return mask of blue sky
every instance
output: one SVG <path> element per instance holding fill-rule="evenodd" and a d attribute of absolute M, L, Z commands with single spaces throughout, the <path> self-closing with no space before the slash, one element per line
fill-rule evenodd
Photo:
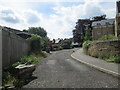
<path fill-rule="evenodd" d="M 116 1 L 114 0 L 106 0 L 106 2 L 103 1 L 105 0 L 70 0 L 72 1 L 66 0 L 41 0 L 23 0 L 19 1 L 11 0 L 0 0 L 0 25 L 18 29 L 21 30 L 26 29 L 29 27 L 36 27 L 40 26 L 44 28 L 48 32 L 48 36 L 50 39 L 57 38 L 67 38 L 72 37 L 72 30 L 73 30 L 75 26 L 75 21 L 76 23 L 77 19 L 85 18 L 89 18 L 94 16 L 106 14 L 108 18 L 113 18 L 115 17 L 116 9 Z"/>

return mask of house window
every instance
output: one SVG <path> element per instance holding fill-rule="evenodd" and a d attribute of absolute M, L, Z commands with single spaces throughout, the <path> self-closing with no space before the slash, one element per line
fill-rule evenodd
<path fill-rule="evenodd" d="M 102 24 L 98 23 L 97 22 L 97 26 L 100 26 Z"/>
<path fill-rule="evenodd" d="M 108 22 L 106 22 L 106 25 L 110 25 L 110 23 Z"/>

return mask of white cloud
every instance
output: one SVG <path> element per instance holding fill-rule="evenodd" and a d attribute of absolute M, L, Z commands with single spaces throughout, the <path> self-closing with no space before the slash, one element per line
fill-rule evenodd
<path fill-rule="evenodd" d="M 114 2 L 118 0 L 18 0 L 20 1 L 16 0 L 0 0 L 3 2 L 88 2 L 86 1 L 93 2 Z"/>
<path fill-rule="evenodd" d="M 116 14 L 116 10 L 117 9 L 114 8 L 106 10 L 102 9 L 102 11 L 106 14 L 107 18 L 115 18 Z"/>
<path fill-rule="evenodd" d="M 98 2 L 90 2 L 95 0 L 89 0 L 89 3 L 88 0 L 85 0 L 85 3 L 83 4 L 78 5 L 74 6 L 70 6 L 66 7 L 59 4 L 55 7 L 52 9 L 56 12 L 46 18 L 42 13 L 36 11 L 31 8 L 28 9 L 29 6 L 26 6 L 26 4 L 22 2 L 23 3 L 18 3 L 17 1 L 17 4 L 13 3 L 15 4 L 11 3 L 9 6 L 9 3 L 4 3 L 4 6 L 1 5 L 0 10 L 0 18 L 1 25 L 6 25 L 6 26 L 18 29 L 28 29 L 26 28 L 31 27 L 36 26 L 34 27 L 40 26 L 46 29 L 48 33 L 48 35 L 51 39 L 54 38 L 61 38 L 72 37 L 72 31 L 75 25 L 76 20 L 82 18 L 87 18 L 92 17 L 98 15 L 105 14 L 103 13 L 107 14 L 108 17 L 114 17 L 115 13 L 115 10 L 112 8 L 105 10 L 104 11 L 104 7 L 101 6 L 99 2 L 101 1 L 99 0 L 96 1 Z M 8 17 L 14 20 L 18 20 L 20 22 L 14 23 L 14 24 L 9 21 L 4 20 L 6 19 L 1 19 L 1 17 Z M 6 12 L 6 15 L 2 15 L 4 14 L 1 12 Z M 18 4 L 18 8 L 17 6 Z M 7 7 L 8 6 L 10 7 Z"/>
<path fill-rule="evenodd" d="M 0 7 L 0 20 L 2 20 L 6 22 L 13 23 L 19 23 L 19 18 L 18 17 L 14 12 L 13 10 L 12 12 L 12 10 L 8 8 L 4 8 Z"/>
<path fill-rule="evenodd" d="M 98 16 L 104 14 L 101 9 L 99 4 L 95 2 L 86 2 L 84 6 L 84 16 L 88 18 L 91 17 Z"/>

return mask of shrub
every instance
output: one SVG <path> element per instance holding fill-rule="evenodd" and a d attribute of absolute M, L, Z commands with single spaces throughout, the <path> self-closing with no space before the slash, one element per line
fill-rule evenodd
<path fill-rule="evenodd" d="M 52 48 L 53 51 L 58 50 L 62 50 L 62 46 L 59 44 L 54 44 L 53 43 Z"/>
<path fill-rule="evenodd" d="M 117 37 L 111 34 L 107 34 L 109 35 L 105 35 L 98 39 L 99 40 L 104 40 L 113 39 L 117 39 Z"/>
<path fill-rule="evenodd" d="M 13 64 L 12 63 L 12 67 L 15 67 L 21 64 L 22 64 L 22 63 L 18 61 L 19 62 L 17 62 Z"/>
<path fill-rule="evenodd" d="M 33 36 L 27 39 L 28 40 L 31 42 L 31 52 L 38 53 L 36 52 L 41 52 L 42 44 L 42 38 L 38 35 L 31 35 Z"/>
<path fill-rule="evenodd" d="M 88 40 L 86 41 L 82 44 L 82 47 L 85 52 L 86 53 L 87 53 L 89 46 L 91 42 L 91 41 Z"/>
<path fill-rule="evenodd" d="M 20 58 L 20 62 L 22 63 L 31 64 L 36 64 L 44 58 L 48 56 L 48 53 L 41 51 L 43 52 L 41 52 L 38 54 L 34 54 L 34 53 L 28 56 L 24 56 Z"/>
<path fill-rule="evenodd" d="M 104 60 L 111 62 L 113 62 L 120 63 L 120 57 L 112 56 Z"/>
<path fill-rule="evenodd" d="M 3 72 L 2 79 L 2 86 L 13 84 L 16 80 L 16 79 L 8 70 L 7 72 Z"/>

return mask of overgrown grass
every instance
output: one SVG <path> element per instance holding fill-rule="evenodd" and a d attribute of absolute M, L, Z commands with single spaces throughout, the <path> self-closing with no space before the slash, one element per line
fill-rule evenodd
<path fill-rule="evenodd" d="M 120 57 L 112 56 L 108 58 L 103 59 L 109 62 L 113 62 L 120 63 Z"/>
<path fill-rule="evenodd" d="M 34 53 L 33 53 L 28 56 L 25 56 L 21 57 L 19 61 L 11 65 L 13 66 L 11 67 L 15 67 L 21 64 L 27 64 L 28 65 L 32 64 L 36 64 L 49 55 L 49 54 L 44 51 L 41 52 L 36 54 Z"/>
<path fill-rule="evenodd" d="M 117 39 L 117 37 L 111 34 L 107 34 L 109 35 L 105 35 L 98 39 L 99 40 L 108 40 L 113 39 Z"/>
<path fill-rule="evenodd" d="M 2 86 L 5 87 L 10 85 L 11 86 L 15 86 L 17 88 L 23 87 L 22 86 L 30 81 L 30 79 L 18 78 L 20 77 L 15 76 L 12 72 L 8 71 L 4 72 L 3 71 L 2 82 Z"/>
<path fill-rule="evenodd" d="M 16 78 L 8 71 L 4 72 L 2 74 L 2 86 L 4 86 L 12 84 L 15 82 L 16 82 Z"/>
<path fill-rule="evenodd" d="M 93 42 L 88 40 L 86 41 L 82 44 L 82 47 L 85 53 L 87 54 L 87 53 L 90 43 Z"/>
<path fill-rule="evenodd" d="M 20 87 L 22 86 L 27 82 L 29 81 L 25 79 L 21 79 L 15 76 L 17 75 L 13 74 L 13 70 L 10 69 L 6 71 L 3 71 L 3 73 L 2 77 L 3 75 L 2 80 L 2 86 L 11 85 L 15 85 L 13 86 Z M 49 54 L 43 51 L 40 53 L 35 54 L 33 53 L 28 56 L 25 56 L 21 57 L 19 61 L 11 65 L 12 69 L 13 68 L 21 64 L 25 64 L 29 65 L 32 64 L 36 64 L 40 62 L 42 60 L 49 55 Z"/>

